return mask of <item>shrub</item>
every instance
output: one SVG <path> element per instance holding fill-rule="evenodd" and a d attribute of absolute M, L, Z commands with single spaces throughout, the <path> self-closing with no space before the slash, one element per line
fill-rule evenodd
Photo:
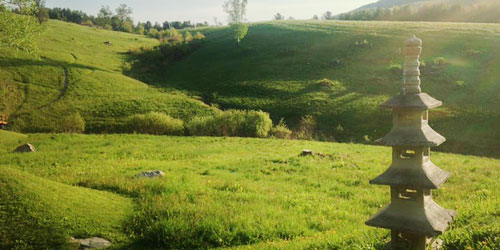
<path fill-rule="evenodd" d="M 194 39 L 197 40 L 202 40 L 206 38 L 205 35 L 204 36 L 201 32 L 197 32 L 194 36 Z"/>
<path fill-rule="evenodd" d="M 444 65 L 448 64 L 445 58 L 443 57 L 438 57 L 434 59 L 433 64 L 438 65 Z"/>
<path fill-rule="evenodd" d="M 271 129 L 269 133 L 272 138 L 285 139 L 289 139 L 291 136 L 292 132 L 287 126 L 285 123 L 283 117 L 278 124 L 279 125 L 277 125 Z"/>
<path fill-rule="evenodd" d="M 466 55 L 470 57 L 474 57 L 480 55 L 481 55 L 481 51 L 476 50 L 472 49 L 470 49 L 466 51 Z"/>
<path fill-rule="evenodd" d="M 157 47 L 162 57 L 163 63 L 168 64 L 172 62 L 178 61 L 190 54 L 193 48 L 189 44 L 183 43 L 163 43 Z"/>
<path fill-rule="evenodd" d="M 212 117 L 196 117 L 191 120 L 186 127 L 191 135 L 200 136 L 229 136 L 252 137 L 267 137 L 272 127 L 272 121 L 269 117 L 269 114 L 261 111 L 228 110 Z"/>
<path fill-rule="evenodd" d="M 420 68 L 422 69 L 426 67 L 426 61 L 425 60 L 421 60 L 420 63 Z"/>
<path fill-rule="evenodd" d="M 80 24 L 87 26 L 92 26 L 95 24 L 91 21 L 93 20 L 88 19 L 81 22 L 83 23 Z"/>
<path fill-rule="evenodd" d="M 313 138 L 313 133 L 315 129 L 316 125 L 316 121 L 313 116 L 307 115 L 302 117 L 299 123 L 297 128 L 293 133 L 293 137 L 297 139 L 300 139 L 309 140 Z"/>
<path fill-rule="evenodd" d="M 148 36 L 152 37 L 153 38 L 157 38 L 157 40 L 160 36 L 160 34 L 158 30 L 154 28 L 151 28 L 148 32 Z"/>
<path fill-rule="evenodd" d="M 184 124 L 182 120 L 176 119 L 169 116 L 163 113 L 155 112 L 151 112 L 146 114 L 138 114 L 130 116 L 127 122 L 127 127 L 129 132 L 133 132 L 146 134 L 161 135 L 182 135 L 184 132 Z"/>
<path fill-rule="evenodd" d="M 214 136 L 218 135 L 217 132 L 216 120 L 214 116 L 198 116 L 200 117 L 195 117 L 189 121 L 186 125 L 186 128 L 190 135 L 195 136 Z"/>
<path fill-rule="evenodd" d="M 59 132 L 68 133 L 83 133 L 85 130 L 85 121 L 82 116 L 78 113 L 74 113 L 74 114 L 67 116 L 60 121 L 58 130 Z"/>
<path fill-rule="evenodd" d="M 393 64 L 389 65 L 387 69 L 394 75 L 401 75 L 403 71 L 402 68 L 401 64 Z"/>
<path fill-rule="evenodd" d="M 464 87 L 467 85 L 464 81 L 456 81 L 455 83 L 457 87 L 463 88 Z"/>
<path fill-rule="evenodd" d="M 243 121 L 243 126 L 241 127 L 239 135 L 241 136 L 256 137 L 267 137 L 269 132 L 273 125 L 268 113 L 261 111 L 245 111 L 244 114 L 245 119 Z M 243 112 L 242 110 L 238 112 Z"/>
<path fill-rule="evenodd" d="M 323 88 L 332 87 L 333 87 L 337 84 L 335 82 L 329 79 L 325 78 L 323 79 L 318 81 L 317 84 L 319 86 Z"/>
<path fill-rule="evenodd" d="M 194 38 L 192 34 L 190 32 L 186 32 L 184 35 L 184 41 L 187 43 L 191 42 Z"/>

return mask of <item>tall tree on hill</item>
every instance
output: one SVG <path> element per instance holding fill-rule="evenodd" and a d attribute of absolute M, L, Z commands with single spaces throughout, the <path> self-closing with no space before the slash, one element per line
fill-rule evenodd
<path fill-rule="evenodd" d="M 116 16 L 120 21 L 124 22 L 130 20 L 132 20 L 131 16 L 133 12 L 132 8 L 127 6 L 126 4 L 120 4 L 118 8 L 115 10 L 116 14 Z"/>
<path fill-rule="evenodd" d="M 163 25 L 159 25 L 161 24 L 157 22 L 156 21 L 153 27 L 154 28 L 159 31 L 162 31 L 163 29 Z"/>
<path fill-rule="evenodd" d="M 274 16 L 274 20 L 284 20 L 285 18 L 282 14 L 278 13 Z"/>
<path fill-rule="evenodd" d="M 152 27 L 153 26 L 151 22 L 148 20 L 145 24 L 145 31 L 146 33 L 149 32 L 149 31 Z"/>
<path fill-rule="evenodd" d="M 334 19 L 333 16 L 332 12 L 331 11 L 327 11 L 327 12 L 323 14 L 323 19 L 326 20 L 330 20 Z"/>
<path fill-rule="evenodd" d="M 163 25 L 163 30 L 167 30 L 171 28 L 169 27 L 171 27 L 169 22 L 168 21 L 164 21 L 162 25 Z"/>
<path fill-rule="evenodd" d="M 34 15 L 38 18 L 39 24 L 41 24 L 49 20 L 49 14 L 48 10 L 45 6 L 45 0 L 34 0 L 35 10 L 35 11 Z"/>
<path fill-rule="evenodd" d="M 137 34 L 144 35 L 145 33 L 145 24 L 144 24 L 140 22 L 139 22 L 135 28 L 134 27 L 134 32 Z"/>
<path fill-rule="evenodd" d="M 110 8 L 109 6 L 101 6 L 101 8 L 98 13 L 96 21 L 96 24 L 103 28 L 107 29 L 107 28 L 111 27 L 111 19 L 113 15 L 113 13 Z"/>
<path fill-rule="evenodd" d="M 132 8 L 128 7 L 126 4 L 122 4 L 114 11 L 116 12 L 115 16 L 112 17 L 112 25 L 114 30 L 126 32 L 132 32 L 132 23 L 133 23 L 131 15 L 133 12 Z"/>
<path fill-rule="evenodd" d="M 228 22 L 231 28 L 232 33 L 234 38 L 239 46 L 240 42 L 244 39 L 248 32 L 248 25 L 245 23 L 246 9 L 248 2 L 247 0 L 226 0 L 223 6 L 223 10 L 228 14 Z"/>

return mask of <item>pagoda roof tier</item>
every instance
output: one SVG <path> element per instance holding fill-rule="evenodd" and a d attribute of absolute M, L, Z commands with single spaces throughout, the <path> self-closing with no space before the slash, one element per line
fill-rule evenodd
<path fill-rule="evenodd" d="M 429 160 L 421 166 L 405 166 L 400 163 L 395 163 L 385 172 L 381 175 L 370 181 L 370 184 L 383 185 L 396 185 L 416 188 L 433 189 L 438 189 L 450 177 L 449 173 L 438 168 L 433 162 Z"/>
<path fill-rule="evenodd" d="M 447 140 L 442 136 L 436 132 L 427 124 L 422 124 L 422 127 L 395 127 L 384 137 L 376 141 L 378 143 L 383 145 L 392 146 L 422 147 L 435 147 L 440 145 Z"/>
<path fill-rule="evenodd" d="M 426 197 L 424 206 L 415 206 L 413 202 L 405 201 L 397 201 L 390 204 L 366 222 L 366 225 L 376 227 L 389 229 L 411 233 L 417 233 L 432 237 L 442 234 L 447 228 L 455 215 L 455 211 L 448 210 L 443 208 L 433 201 L 430 197 Z"/>
<path fill-rule="evenodd" d="M 394 96 L 386 102 L 380 106 L 386 108 L 401 109 L 408 109 L 427 110 L 432 109 L 438 107 L 442 105 L 441 101 L 437 100 L 426 93 L 420 93 L 416 94 L 401 94 Z"/>

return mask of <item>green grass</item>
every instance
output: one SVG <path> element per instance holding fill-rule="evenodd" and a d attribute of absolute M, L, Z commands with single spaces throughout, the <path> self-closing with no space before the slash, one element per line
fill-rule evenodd
<path fill-rule="evenodd" d="M 390 164 L 391 150 L 385 147 L 305 141 L 231 138 L 177 137 L 133 135 L 75 135 L 33 134 L 24 139 L 36 146 L 39 152 L 28 154 L 9 153 L 17 146 L 17 139 L 0 145 L 0 184 L 11 188 L 1 188 L 2 201 L 11 204 L 4 194 L 24 200 L 11 208 L 31 212 L 32 217 L 17 217 L 21 226 L 33 219 L 49 222 L 29 228 L 35 232 L 30 237 L 37 239 L 48 234 L 61 235 L 62 239 L 75 234 L 89 236 L 102 235 L 116 241 L 115 249 L 142 249 L 148 247 L 160 247 L 164 249 L 238 248 L 245 249 L 381 249 L 388 236 L 388 231 L 365 226 L 364 222 L 390 200 L 388 187 L 368 185 L 368 181 L 384 171 Z M 458 210 L 458 216 L 451 229 L 442 236 L 447 249 L 495 249 L 500 247 L 500 198 L 497 191 L 500 187 L 500 160 L 443 153 L 434 153 L 432 157 L 435 164 L 453 175 L 441 190 L 433 192 L 435 200 L 444 207 Z M 161 169 L 167 176 L 157 179 L 143 179 L 134 177 L 138 172 Z M 300 152 L 306 148 L 323 153 L 327 156 L 299 157 Z M 10 215 L 17 211 L 0 206 L 0 214 Z M 134 200 L 133 212 L 126 216 L 132 208 L 129 197 Z M 58 230 L 46 231 L 45 225 Z M 109 210 L 120 211 L 110 215 Z"/>
<path fill-rule="evenodd" d="M 0 130 L 0 143 L 4 145 L 20 145 L 27 142 L 27 136 L 22 134 L 17 133 L 4 130 Z M 0 147 L 0 153 L 6 153 L 10 151 L 11 150 L 1 146 Z M 12 151 L 14 150 L 13 148 Z"/>
<path fill-rule="evenodd" d="M 0 172 L 0 198 L 2 202 L 0 208 L 0 220 L 2 224 L 0 228 L 0 245 L 2 249 L 16 247 L 16 249 L 30 248 L 37 249 L 55 249 L 61 247 L 70 247 L 65 243 L 69 242 L 69 235 L 79 238 L 93 236 L 105 237 L 117 243 L 126 240 L 126 235 L 121 232 L 125 221 L 131 214 L 134 206 L 131 200 L 115 194 L 67 185 L 34 176 L 27 171 L 22 171 L 2 165 Z"/>
<path fill-rule="evenodd" d="M 308 114 L 315 116 L 318 122 L 317 134 L 320 139 L 364 142 L 365 134 L 374 140 L 388 133 L 391 126 L 390 112 L 378 109 L 378 105 L 400 91 L 402 71 L 395 70 L 393 65 L 402 64 L 404 58 L 398 53 L 405 40 L 414 34 L 423 39 L 424 47 L 422 58 L 426 65 L 422 70 L 423 90 L 444 102 L 444 107 L 431 113 L 431 123 L 434 128 L 448 138 L 448 143 L 439 150 L 498 157 L 500 135 L 497 131 L 497 126 L 500 122 L 500 85 L 497 81 L 500 77 L 500 24 L 436 23 L 317 21 L 281 21 L 251 24 L 248 35 L 238 48 L 226 28 L 206 28 L 201 31 L 207 36 L 202 47 L 180 62 L 146 74 L 142 68 L 132 69 L 131 76 L 156 86 L 174 88 L 205 97 L 207 101 L 217 103 L 223 108 L 260 109 L 270 113 L 276 124 L 283 116 L 292 128 L 301 117 Z M 324 87 L 319 83 L 325 78 L 334 80 L 336 86 Z M 434 65 L 435 58 L 443 57 L 447 63 L 443 65 Z M 335 131 L 339 124 L 345 129 L 341 134 Z M 364 41 L 359 46 L 356 41 Z"/>
<path fill-rule="evenodd" d="M 78 111 L 86 121 L 87 132 L 106 132 L 121 131 L 125 118 L 133 114 L 157 111 L 186 121 L 196 115 L 211 115 L 216 109 L 188 96 L 201 96 L 206 103 L 213 103 L 225 109 L 229 108 L 263 110 L 270 113 L 275 124 L 283 117 L 290 127 L 295 127 L 302 116 L 311 115 L 317 119 L 316 139 L 323 140 L 365 142 L 379 138 L 387 133 L 391 126 L 390 111 L 378 109 L 378 105 L 399 92 L 402 77 L 397 66 L 402 64 L 403 59 L 399 52 L 405 39 L 415 34 L 424 40 L 422 77 L 424 91 L 445 102 L 443 107 L 431 112 L 431 125 L 449 140 L 439 150 L 458 153 L 499 157 L 500 139 L 496 126 L 500 121 L 500 87 L 497 80 L 500 76 L 500 47 L 499 42 L 500 24 L 378 22 L 308 21 L 285 21 L 256 23 L 251 25 L 249 34 L 240 47 L 236 46 L 227 28 L 206 28 L 201 31 L 207 36 L 201 47 L 181 61 L 167 66 L 151 65 L 149 73 L 143 64 L 135 67 L 128 50 L 156 45 L 159 41 L 140 36 L 91 28 L 57 21 L 49 21 L 39 42 L 42 57 L 40 61 L 8 49 L 0 49 L 0 113 L 9 115 L 12 130 L 28 132 L 47 132 L 62 131 L 60 121 Z M 333 85 L 326 87 L 323 83 L 325 78 L 333 80 Z M 444 64 L 435 64 L 437 58 L 444 58 Z M 105 45 L 104 41 L 111 41 L 111 46 Z"/>
<path fill-rule="evenodd" d="M 41 52 L 41 60 L 4 48 L 0 48 L 0 113 L 10 116 L 11 128 L 18 131 L 41 132 L 61 131 L 59 122 L 65 117 L 78 112 L 85 118 L 88 132 L 113 131 L 122 123 L 125 117 L 138 113 L 146 113 L 150 111 L 159 111 L 181 119 L 187 119 L 198 114 L 212 114 L 214 109 L 177 91 L 164 91 L 147 85 L 122 74 L 128 49 L 143 46 L 155 46 L 159 41 L 141 36 L 124 33 L 96 29 L 58 21 L 50 21 L 43 26 L 45 31 L 38 41 Z M 103 43 L 107 41 L 112 43 L 108 46 Z"/>

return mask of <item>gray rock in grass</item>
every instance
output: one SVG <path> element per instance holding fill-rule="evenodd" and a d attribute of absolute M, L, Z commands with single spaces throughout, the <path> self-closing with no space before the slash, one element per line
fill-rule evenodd
<path fill-rule="evenodd" d="M 101 249 L 109 247 L 112 243 L 107 240 L 102 238 L 95 237 L 84 239 L 76 239 L 72 237 L 70 241 L 80 246 L 78 249 Z"/>
<path fill-rule="evenodd" d="M 32 145 L 28 143 L 25 144 L 20 146 L 16 148 L 14 152 L 17 153 L 25 153 L 36 152 L 36 148 Z"/>
<path fill-rule="evenodd" d="M 145 177 L 150 178 L 161 177 L 165 176 L 164 172 L 163 172 L 159 170 L 154 170 L 156 171 L 148 171 L 140 173 L 135 176 L 140 177 Z"/>

